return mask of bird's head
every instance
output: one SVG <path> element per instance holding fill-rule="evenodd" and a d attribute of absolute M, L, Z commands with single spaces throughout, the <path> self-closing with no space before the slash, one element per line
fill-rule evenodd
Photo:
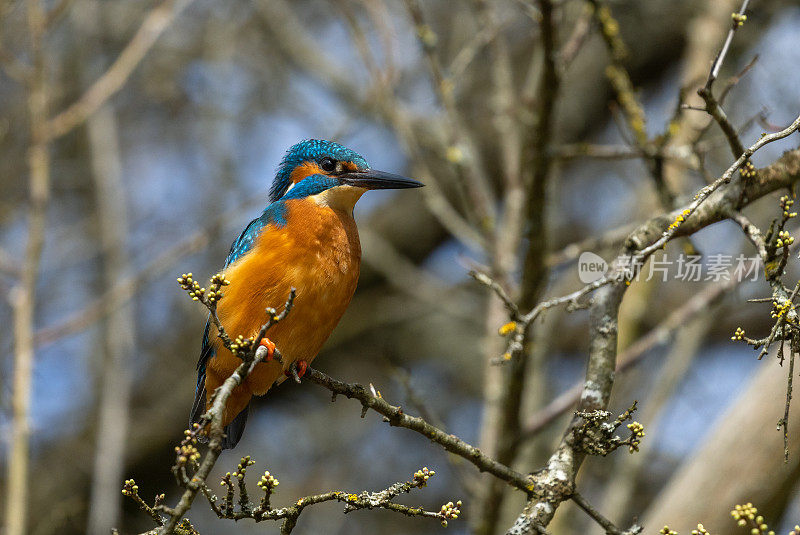
<path fill-rule="evenodd" d="M 415 180 L 390 173 L 373 170 L 361 155 L 335 142 L 324 140 L 309 139 L 296 144 L 289 149 L 279 165 L 275 180 L 270 190 L 269 201 L 274 202 L 281 199 L 312 197 L 319 202 L 335 207 L 351 210 L 355 203 L 365 191 L 372 189 L 397 189 L 421 187 L 423 184 Z"/>

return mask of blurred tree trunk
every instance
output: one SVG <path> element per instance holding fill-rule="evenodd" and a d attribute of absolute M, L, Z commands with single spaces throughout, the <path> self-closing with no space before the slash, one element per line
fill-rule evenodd
<path fill-rule="evenodd" d="M 781 368 L 772 356 L 767 356 L 760 365 L 756 374 L 738 398 L 708 431 L 705 443 L 676 473 L 645 514 L 643 524 L 650 533 L 667 524 L 679 533 L 689 533 L 700 522 L 714 535 L 735 535 L 742 531 L 731 518 L 729 511 L 737 504 L 753 502 L 768 521 L 774 523 L 785 508 L 790 492 L 800 473 L 800 409 L 795 405 L 789 415 L 789 462 L 784 464 L 782 433 L 776 429 L 776 423 L 783 414 L 783 404 L 786 388 L 788 359 Z"/>
<path fill-rule="evenodd" d="M 101 362 L 97 371 L 99 394 L 96 399 L 95 419 L 98 423 L 95 441 L 94 466 L 92 473 L 90 505 L 87 530 L 88 535 L 105 535 L 118 524 L 121 510 L 121 487 L 126 456 L 133 361 L 135 355 L 133 305 L 129 303 L 114 310 L 102 324 Z M 101 247 L 104 292 L 130 272 L 126 243 L 128 228 L 127 211 L 121 165 L 117 122 L 112 105 L 106 104 L 88 119 L 86 124 L 97 215 L 97 226 Z M 102 37 L 101 4 L 97 0 L 82 0 L 73 12 L 75 24 L 84 38 L 82 81 L 86 87 L 103 71 L 102 56 L 93 53 Z"/>
<path fill-rule="evenodd" d="M 29 33 L 30 51 L 33 64 L 26 89 L 30 139 L 28 150 L 29 187 L 29 206 L 27 238 L 20 284 L 12 290 L 10 299 L 13 310 L 14 354 L 12 396 L 12 421 L 6 468 L 8 472 L 5 494 L 5 526 L 7 535 L 25 535 L 27 526 L 30 472 L 30 412 L 35 351 L 34 340 L 37 288 L 46 233 L 47 213 L 51 184 L 51 163 L 47 135 L 48 100 L 49 94 L 44 47 L 46 19 L 43 5 L 37 1 L 29 1 L 27 7 L 27 28 Z"/>

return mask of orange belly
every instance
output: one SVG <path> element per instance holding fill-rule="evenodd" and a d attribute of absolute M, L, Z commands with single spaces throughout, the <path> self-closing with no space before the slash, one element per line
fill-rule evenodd
<path fill-rule="evenodd" d="M 239 335 L 246 337 L 255 336 L 268 318 L 265 308 L 270 307 L 281 310 L 293 286 L 297 290 L 294 305 L 287 317 L 268 331 L 267 337 L 273 341 L 284 358 L 283 366 L 275 362 L 261 363 L 235 391 L 229 400 L 223 419 L 226 424 L 248 405 L 251 395 L 264 395 L 275 382 L 284 377 L 283 373 L 293 361 L 305 360 L 310 363 L 316 356 L 347 308 L 357 285 L 361 251 L 356 227 L 351 215 L 303 199 L 288 202 L 286 226 L 280 227 L 270 225 L 263 230 L 251 251 L 226 268 L 225 274 L 230 283 L 224 290 L 224 298 L 219 302 L 218 315 L 228 334 L 233 338 Z M 223 347 L 215 332 L 211 332 L 216 355 L 207 363 L 206 390 L 209 399 L 213 392 L 242 362 Z"/>

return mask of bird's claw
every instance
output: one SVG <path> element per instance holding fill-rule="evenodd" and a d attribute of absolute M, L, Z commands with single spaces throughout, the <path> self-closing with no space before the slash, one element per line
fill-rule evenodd
<path fill-rule="evenodd" d="M 270 361 L 273 359 L 276 348 L 276 345 L 269 339 L 265 337 L 258 344 L 267 348 L 267 355 L 263 360 L 266 362 Z"/>
<path fill-rule="evenodd" d="M 301 379 L 306 372 L 308 367 L 308 363 L 304 360 L 296 361 L 291 363 L 289 369 L 285 371 L 285 376 L 293 378 L 296 383 L 301 383 Z"/>

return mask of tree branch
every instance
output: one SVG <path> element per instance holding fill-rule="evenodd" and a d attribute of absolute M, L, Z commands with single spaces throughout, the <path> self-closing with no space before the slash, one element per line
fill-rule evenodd
<path fill-rule="evenodd" d="M 719 285 L 711 285 L 695 295 L 683 305 L 673 311 L 659 324 L 625 349 L 617 358 L 616 373 L 620 374 L 625 372 L 637 364 L 655 348 L 663 344 L 673 336 L 676 331 L 705 311 L 728 292 L 737 287 L 738 281 L 731 280 Z M 579 402 L 583 386 L 583 382 L 576 382 L 573 386 L 554 399 L 546 406 L 531 416 L 521 435 L 519 440 L 526 440 L 535 436 L 548 425 L 567 412 Z"/>
<path fill-rule="evenodd" d="M 166 509 L 169 517 L 164 526 L 159 531 L 159 535 L 172 535 L 183 516 L 190 508 L 195 498 L 204 486 L 210 472 L 222 452 L 222 441 L 224 437 L 223 414 L 228 399 L 234 390 L 268 354 L 267 348 L 258 344 L 272 326 L 283 320 L 290 311 L 294 302 L 295 292 L 293 288 L 281 314 L 270 313 L 268 322 L 263 325 L 259 333 L 246 350 L 235 352 L 242 359 L 242 363 L 236 369 L 213 394 L 211 407 L 203 416 L 201 420 L 205 425 L 197 424 L 189 431 L 178 449 L 178 457 L 173 470 L 186 490 L 174 509 Z M 209 440 L 208 450 L 196 472 L 189 478 L 185 472 L 186 465 L 199 454 L 194 446 L 198 437 L 205 429 L 206 423 Z M 212 297 L 209 304 L 208 295 L 196 295 L 210 310 L 217 299 Z M 220 325 L 219 335 L 226 341 L 226 346 L 230 346 L 230 339 Z M 183 277 L 184 281 L 180 285 L 190 285 L 192 279 Z M 224 285 L 224 277 L 215 281 L 220 283 L 220 287 Z M 216 293 L 212 284 L 210 293 Z"/>
<path fill-rule="evenodd" d="M 384 420 L 392 426 L 407 428 L 421 434 L 441 446 L 446 450 L 463 458 L 475 465 L 480 471 L 489 473 L 526 493 L 532 492 L 530 477 L 516 471 L 484 454 L 477 448 L 469 444 L 452 434 L 447 433 L 418 417 L 406 414 L 401 407 L 391 405 L 382 398 L 374 395 L 365 387 L 356 383 L 346 383 L 332 378 L 310 367 L 306 372 L 304 378 L 328 389 L 336 396 L 343 395 L 348 398 L 358 400 L 362 406 L 362 416 L 370 409 L 386 417 Z"/>
<path fill-rule="evenodd" d="M 250 502 L 246 486 L 247 467 L 255 463 L 247 456 L 242 458 L 236 471 L 232 474 L 228 472 L 222 479 L 222 483 L 228 489 L 223 502 L 219 505 L 216 498 L 204 484 L 202 490 L 217 518 L 233 520 L 251 519 L 257 522 L 283 520 L 281 527 L 281 534 L 288 534 L 292 532 L 301 514 L 309 506 L 332 501 L 337 501 L 345 504 L 344 513 L 360 510 L 383 509 L 413 517 L 424 517 L 437 519 L 446 527 L 449 520 L 459 518 L 461 502 L 449 502 L 441 507 L 439 511 L 428 511 L 421 507 L 406 506 L 392 501 L 399 495 L 426 486 L 429 478 L 436 474 L 426 467 L 416 471 L 410 481 L 398 482 L 380 491 L 374 492 L 365 491 L 358 493 L 343 491 L 333 491 L 302 497 L 292 501 L 290 506 L 274 508 L 270 503 L 273 492 L 280 483 L 267 470 L 257 484 L 265 494 L 258 505 Z M 238 480 L 239 496 L 239 509 L 235 510 L 233 502 L 235 492 L 232 478 Z M 144 508 L 148 513 L 155 512 L 144 504 Z M 156 514 L 156 523 L 162 519 Z"/>
<path fill-rule="evenodd" d="M 689 234 L 728 217 L 732 208 L 738 209 L 777 189 L 789 186 L 800 180 L 800 148 L 787 152 L 776 162 L 757 173 L 755 178 L 746 181 L 741 187 L 720 188 L 745 159 L 764 144 L 789 135 L 800 125 L 799 116 L 791 127 L 777 134 L 769 140 L 767 135 L 750 148 L 713 184 L 704 188 L 691 204 L 691 215 L 675 226 L 663 231 L 666 222 L 687 210 L 676 210 L 670 215 L 653 218 L 639 226 L 627 239 L 622 254 L 629 254 L 639 248 L 638 254 L 650 253 L 674 237 Z M 595 296 L 591 312 L 590 357 L 580 401 L 580 409 L 585 411 L 603 409 L 608 405 L 616 366 L 617 312 L 627 286 L 624 280 L 606 282 Z M 507 534 L 517 535 L 534 533 L 534 525 L 547 526 L 560 503 L 571 496 L 577 472 L 584 458 L 584 454 L 574 451 L 570 431 L 579 423 L 573 418 L 564 437 L 544 468 L 535 474 L 534 498 L 530 501 Z M 719 188 L 718 194 L 711 196 Z"/>

